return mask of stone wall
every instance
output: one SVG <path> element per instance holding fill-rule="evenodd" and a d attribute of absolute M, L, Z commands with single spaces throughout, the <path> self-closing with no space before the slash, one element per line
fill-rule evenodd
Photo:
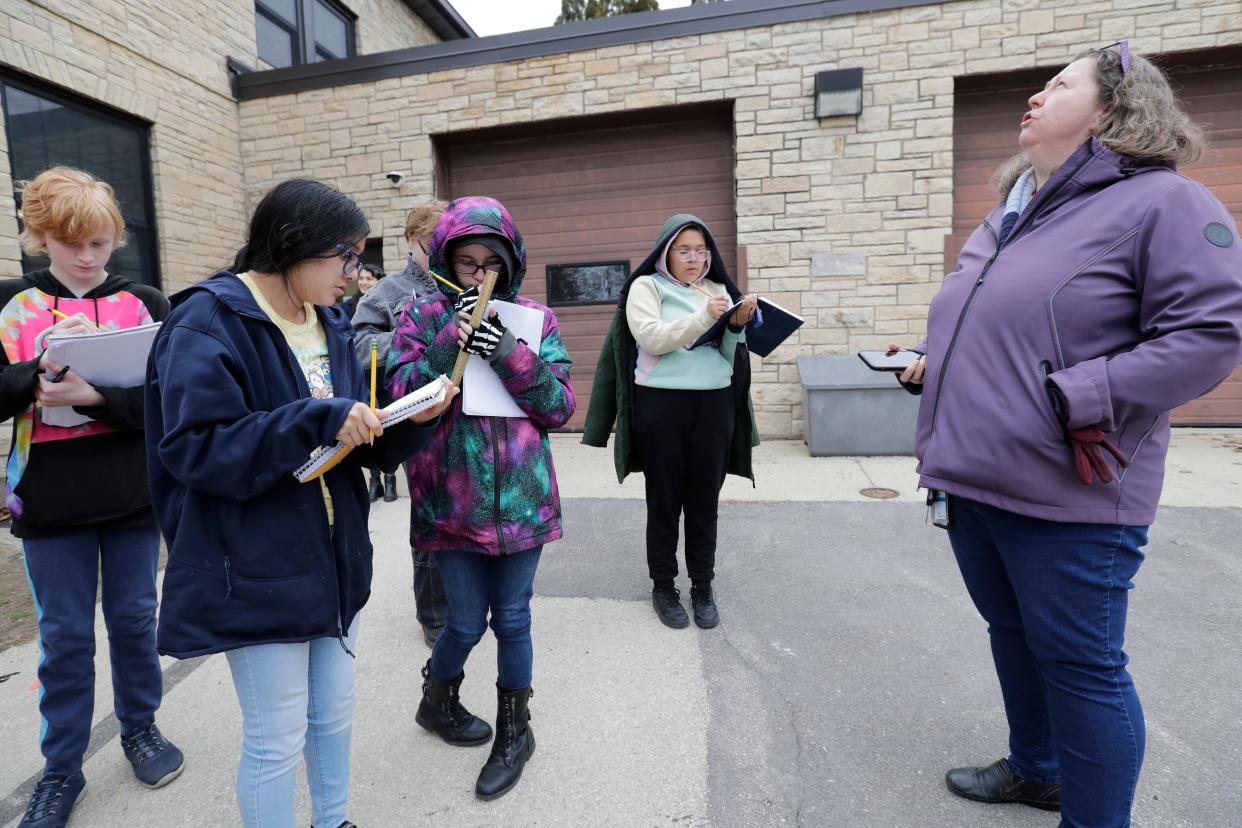
<path fill-rule="evenodd" d="M 152 124 L 150 135 L 157 229 L 164 287 L 169 290 L 187 285 L 229 260 L 240 241 L 248 211 L 243 183 L 246 161 L 241 151 L 238 103 L 231 96 L 226 68 L 227 56 L 251 66 L 257 65 L 254 0 L 222 0 L 169 3 L 154 0 L 7 0 L 0 7 L 0 65 L 48 82 Z M 346 3 L 358 16 L 358 45 L 362 54 L 435 42 L 434 33 L 400 0 L 350 0 Z M 7 146 L 0 123 L 0 277 L 21 273 L 16 219 Z"/>

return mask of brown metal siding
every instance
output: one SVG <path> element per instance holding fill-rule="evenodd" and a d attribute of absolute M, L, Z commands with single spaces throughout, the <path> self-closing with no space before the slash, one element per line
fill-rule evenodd
<path fill-rule="evenodd" d="M 546 302 L 545 265 L 629 260 L 633 269 L 647 256 L 665 219 L 678 212 L 692 212 L 710 225 L 731 273 L 736 273 L 736 220 L 733 177 L 734 165 L 732 115 L 726 108 L 695 108 L 687 110 L 627 113 L 623 121 L 556 121 L 516 134 L 503 129 L 437 141 L 443 198 L 490 194 L 509 208 L 527 244 L 528 270 L 521 293 L 537 301 Z M 555 308 L 562 335 L 574 363 L 572 378 L 578 409 L 569 427 L 582 427 L 596 365 L 615 304 Z"/>
<path fill-rule="evenodd" d="M 1016 152 L 1020 118 L 1028 108 L 1027 98 L 1056 71 L 1051 69 L 1016 73 L 992 79 L 959 79 L 955 100 L 954 133 L 954 200 L 953 233 L 945 239 L 945 271 L 953 269 L 962 245 L 997 201 L 988 181 L 997 167 Z M 1242 48 L 1229 48 L 1168 57 L 1162 62 L 1190 115 L 1205 128 L 1211 148 L 1201 161 L 1181 171 L 1207 185 L 1232 213 L 1242 228 L 1242 84 L 1238 81 L 1242 67 Z M 1242 367 L 1215 391 L 1173 412 L 1173 423 L 1184 425 L 1242 425 Z"/>

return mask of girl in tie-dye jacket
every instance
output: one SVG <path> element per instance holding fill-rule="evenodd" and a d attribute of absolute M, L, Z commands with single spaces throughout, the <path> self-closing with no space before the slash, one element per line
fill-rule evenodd
<path fill-rule="evenodd" d="M 411 546 L 435 552 L 448 600 L 449 618 L 424 671 L 424 697 L 415 721 L 453 744 L 482 744 L 492 735 L 487 725 L 461 708 L 457 692 L 469 652 L 486 631 L 489 611 L 499 650 L 497 741 L 476 785 L 476 795 L 489 800 L 510 790 L 534 747 L 526 712 L 532 669 L 530 603 L 534 574 L 543 544 L 561 538 L 561 510 L 547 430 L 566 424 L 576 408 L 568 358 L 553 311 L 518 294 L 527 267 L 524 242 L 505 207 L 493 199 L 476 197 L 455 200 L 440 217 L 428 255 L 432 272 L 463 287 L 459 291 L 442 284 L 439 294 L 411 302 L 397 326 L 387 364 L 387 385 L 394 396 L 404 395 L 442 374 L 451 374 L 463 336 L 458 325 L 487 269 L 500 272 L 492 297 L 542 311 L 544 321 L 537 353 L 494 318 L 469 337 L 467 349 L 485 358 L 526 417 L 471 416 L 464 413 L 460 396 L 441 418 L 432 438 L 407 464 L 411 502 Z"/>

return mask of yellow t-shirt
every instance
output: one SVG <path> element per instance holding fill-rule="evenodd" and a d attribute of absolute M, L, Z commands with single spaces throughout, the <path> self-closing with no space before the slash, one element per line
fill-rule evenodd
<path fill-rule="evenodd" d="M 304 310 L 306 321 L 302 323 L 291 322 L 279 315 L 266 299 L 255 280 L 247 273 L 239 274 L 239 279 L 248 287 L 260 308 L 279 328 L 305 377 L 311 397 L 319 400 L 334 397 L 331 368 L 327 345 L 326 335 L 312 303 L 305 303 Z M 334 521 L 334 513 L 332 500 L 324 478 L 319 477 L 330 526 Z"/>

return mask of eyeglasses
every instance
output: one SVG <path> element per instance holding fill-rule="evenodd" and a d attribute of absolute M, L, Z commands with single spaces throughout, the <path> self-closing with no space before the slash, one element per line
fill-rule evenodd
<path fill-rule="evenodd" d="M 1120 59 L 1121 67 L 1123 76 L 1127 74 L 1130 68 L 1131 62 L 1128 39 L 1124 39 L 1100 48 L 1098 51 L 1102 52 L 1115 47 L 1119 47 Z"/>
<path fill-rule="evenodd" d="M 452 265 L 454 273 L 458 276 L 466 278 L 472 277 L 481 271 L 485 272 L 490 271 L 499 271 L 501 267 L 501 263 L 489 263 L 481 265 L 476 264 L 472 261 L 464 260 L 455 260 Z"/>
<path fill-rule="evenodd" d="M 680 248 L 673 251 L 674 255 L 682 262 L 701 261 L 706 261 L 709 256 L 709 251 L 705 249 L 692 251 L 688 249 Z"/>
<path fill-rule="evenodd" d="M 356 252 L 342 244 L 336 244 L 337 256 L 343 259 L 342 274 L 347 275 L 358 273 L 363 266 L 363 262 Z"/>

